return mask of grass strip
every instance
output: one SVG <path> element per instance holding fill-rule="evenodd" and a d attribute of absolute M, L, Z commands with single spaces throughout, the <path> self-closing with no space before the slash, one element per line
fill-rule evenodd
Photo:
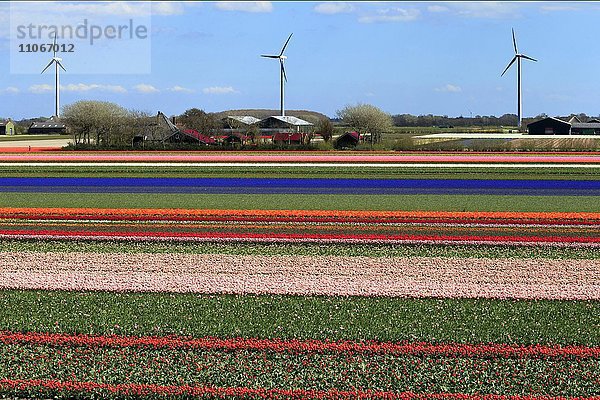
<path fill-rule="evenodd" d="M 31 379 L 86 382 L 102 382 L 108 384 L 132 383 L 150 385 L 173 386 L 192 383 L 199 386 L 277 389 L 294 387 L 304 390 L 327 391 L 375 390 L 389 392 L 437 393 L 442 392 L 477 394 L 520 395 L 587 396 L 598 394 L 597 382 L 600 378 L 600 359 L 555 360 L 494 357 L 475 359 L 467 357 L 413 356 L 386 354 L 359 354 L 348 352 L 303 353 L 243 350 L 227 351 L 217 350 L 90 347 L 19 344 L 5 344 L 0 349 L 0 377 L 19 380 Z"/>
<path fill-rule="evenodd" d="M 466 343 L 551 344 L 598 346 L 600 342 L 600 302 L 588 301 L 530 301 L 475 299 L 426 299 L 252 295 L 216 295 L 42 291 L 0 290 L 0 329 L 8 331 L 132 335 L 130 336 L 177 335 L 196 337 L 213 336 L 223 338 L 237 337 L 338 340 L 423 341 L 435 343 L 445 342 Z"/>
<path fill-rule="evenodd" d="M 204 242 L 200 245 L 188 242 L 124 241 L 53 240 L 13 239 L 0 239 L 0 249 L 7 252 L 56 252 L 60 253 L 83 252 L 106 253 L 131 253 L 135 254 L 150 253 L 161 253 L 258 255 L 339 256 L 396 257 L 438 257 L 461 258 L 522 259 L 600 259 L 600 253 L 596 248 L 580 247 L 581 248 L 548 246 L 542 244 L 534 246 L 496 245 L 400 244 L 354 244 L 332 243 L 326 245 L 310 243 L 288 243 L 284 244 L 240 242 L 241 243 L 213 242 Z"/>
<path fill-rule="evenodd" d="M 68 139 L 72 139 L 71 135 L 15 135 L 11 136 L 0 136 L 0 142 L 7 142 L 26 141 L 30 141 L 32 142 L 37 141 L 41 141 L 42 144 L 44 140 Z"/>
<path fill-rule="evenodd" d="M 600 168 L 491 168 L 479 167 L 475 168 L 461 167 L 456 168 L 430 167 L 409 168 L 405 167 L 389 168 L 364 167 L 360 168 L 328 167 L 274 167 L 270 166 L 252 167 L 239 167 L 235 166 L 224 168 L 195 167 L 195 168 L 174 166 L 166 167 L 129 166 L 125 167 L 121 166 L 57 166 L 53 167 L 41 166 L 13 166 L 5 163 L 0 170 L 0 177 L 164 177 L 199 178 L 203 177 L 222 178 L 348 178 L 377 179 L 496 179 L 504 180 L 511 179 L 523 179 L 582 180 L 595 180 L 600 179 Z"/>
<path fill-rule="evenodd" d="M 463 211 L 502 211 L 525 212 L 531 211 L 560 212 L 600 212 L 600 204 L 595 196 L 514 196 L 492 195 L 337 195 L 273 194 L 152 194 L 130 193 L 29 193 L 16 192 L 3 194 L 0 198 L 0 207 L 58 207 L 153 208 L 222 209 L 287 209 L 310 210 L 380 210 Z"/>

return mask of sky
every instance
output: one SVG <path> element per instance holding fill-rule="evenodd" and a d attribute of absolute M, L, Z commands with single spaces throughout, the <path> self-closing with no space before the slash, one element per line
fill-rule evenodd
<path fill-rule="evenodd" d="M 90 45 L 90 33 L 81 37 L 58 37 L 58 45 L 74 45 L 74 52 L 60 50 L 57 54 L 67 71 L 60 71 L 61 106 L 81 100 L 111 101 L 129 109 L 177 115 L 193 107 L 211 112 L 239 108 L 279 108 L 279 61 L 259 57 L 263 54 L 278 54 L 289 34 L 294 33 L 286 50 L 286 109 L 316 110 L 332 117 L 346 105 L 370 103 L 392 114 L 463 116 L 517 114 L 517 72 L 514 65 L 503 77 L 499 76 L 514 56 L 511 29 L 515 30 L 519 51 L 539 61 L 523 61 L 523 110 L 526 117 L 539 115 L 600 114 L 600 44 L 597 28 L 600 17 L 600 2 L 238 2 L 38 2 L 0 2 L 0 116 L 18 119 L 54 115 L 54 66 L 43 74 L 39 73 L 52 60 L 52 53 L 18 51 L 20 46 L 53 41 L 35 37 L 36 29 L 45 24 L 71 28 L 98 26 L 105 34 Z M 111 28 L 127 25 L 142 35 L 113 38 Z M 36 27 L 23 38 L 16 27 Z"/>

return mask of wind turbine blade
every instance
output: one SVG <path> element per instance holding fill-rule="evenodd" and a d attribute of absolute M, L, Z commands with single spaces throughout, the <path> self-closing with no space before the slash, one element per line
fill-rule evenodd
<path fill-rule="evenodd" d="M 283 61 L 280 61 L 281 67 L 281 71 L 282 71 L 285 82 L 287 82 L 287 78 L 285 70 Z"/>
<path fill-rule="evenodd" d="M 281 57 L 277 55 L 261 55 L 261 57 L 269 58 L 273 58 L 277 59 Z"/>
<path fill-rule="evenodd" d="M 517 59 L 517 57 L 516 55 L 508 65 L 501 75 L 502 77 L 512 65 Z"/>
<path fill-rule="evenodd" d="M 54 39 L 53 44 L 53 57 L 56 57 L 56 51 L 57 45 L 56 47 L 57 36 L 57 32 L 55 31 Z"/>
<path fill-rule="evenodd" d="M 57 61 L 57 63 L 60 67 L 61 69 L 62 67 L 63 71 L 67 72 L 66 70 L 60 61 Z"/>
<path fill-rule="evenodd" d="M 537 62 L 537 60 L 533 58 L 526 55 L 521 55 L 521 57 L 526 59 L 529 60 L 536 62 Z"/>
<path fill-rule="evenodd" d="M 291 33 L 288 38 L 283 47 L 279 55 L 279 56 L 283 55 L 284 52 L 293 34 L 294 33 Z"/>
<path fill-rule="evenodd" d="M 513 47 L 514 45 L 515 54 L 518 54 L 517 42 L 516 41 L 514 29 L 512 29 Z"/>
<path fill-rule="evenodd" d="M 55 60 L 53 58 L 46 67 L 42 70 L 41 74 L 43 74 L 52 64 Z"/>

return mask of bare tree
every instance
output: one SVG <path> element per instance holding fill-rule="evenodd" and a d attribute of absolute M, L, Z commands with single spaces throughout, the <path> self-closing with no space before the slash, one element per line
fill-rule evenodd
<path fill-rule="evenodd" d="M 334 128 L 333 124 L 329 118 L 320 118 L 317 122 L 315 126 L 315 133 L 316 133 L 320 134 L 325 142 L 328 142 L 331 138 L 333 136 Z"/>
<path fill-rule="evenodd" d="M 383 134 L 389 132 L 392 126 L 392 120 L 391 116 L 373 105 L 360 103 L 354 106 L 349 105 L 336 112 L 337 116 L 342 119 L 344 123 L 356 130 L 359 134 L 363 135 L 368 134 L 371 138 L 371 143 L 376 143 L 380 142 Z"/>
<path fill-rule="evenodd" d="M 75 145 L 80 144 L 92 144 L 92 139 L 96 145 L 101 145 L 108 146 L 121 141 L 121 137 L 126 127 L 127 110 L 116 104 L 108 102 L 94 101 L 80 101 L 63 107 L 62 117 L 73 133 Z"/>

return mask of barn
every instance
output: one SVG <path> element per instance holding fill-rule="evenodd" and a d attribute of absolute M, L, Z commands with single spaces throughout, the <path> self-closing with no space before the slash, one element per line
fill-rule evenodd
<path fill-rule="evenodd" d="M 292 133 L 309 133 L 314 125 L 309 122 L 293 116 L 271 116 L 260 121 L 259 126 L 263 133 L 269 132 Z"/>
<path fill-rule="evenodd" d="M 28 130 L 28 134 L 43 134 L 47 135 L 66 134 L 66 125 L 52 119 L 44 122 L 34 122 L 29 126 Z"/>
<path fill-rule="evenodd" d="M 527 125 L 529 135 L 569 135 L 571 131 L 571 123 L 553 117 L 549 117 L 538 121 L 531 123 Z"/>
<path fill-rule="evenodd" d="M 216 143 L 215 139 L 211 137 L 202 134 L 192 129 L 186 129 L 186 130 L 174 132 L 172 135 L 168 136 L 164 139 L 164 142 L 171 143 L 195 143 L 203 145 L 215 145 Z"/>
<path fill-rule="evenodd" d="M 247 129 L 253 125 L 257 124 L 261 120 L 252 116 L 228 116 L 222 119 L 223 125 L 224 130 L 228 130 L 238 131 Z"/>
<path fill-rule="evenodd" d="M 346 148 L 352 148 L 358 145 L 360 141 L 360 137 L 359 133 L 354 131 L 350 132 L 346 132 L 338 137 L 335 143 L 335 148 L 341 149 Z"/>
<path fill-rule="evenodd" d="M 573 123 L 571 127 L 571 135 L 600 135 L 600 122 L 588 122 L 586 123 Z"/>
<path fill-rule="evenodd" d="M 557 118 L 549 117 L 529 124 L 527 124 L 529 135 L 600 135 L 600 122 L 595 122 L 598 120 L 591 120 L 585 123 L 581 122 L 577 117 L 573 117 L 567 122 Z"/>
<path fill-rule="evenodd" d="M 307 136 L 312 130 L 313 124 L 309 122 L 293 116 L 271 116 L 260 121 L 258 125 L 263 136 L 270 136 L 273 143 L 286 144 L 302 144 Z"/>

